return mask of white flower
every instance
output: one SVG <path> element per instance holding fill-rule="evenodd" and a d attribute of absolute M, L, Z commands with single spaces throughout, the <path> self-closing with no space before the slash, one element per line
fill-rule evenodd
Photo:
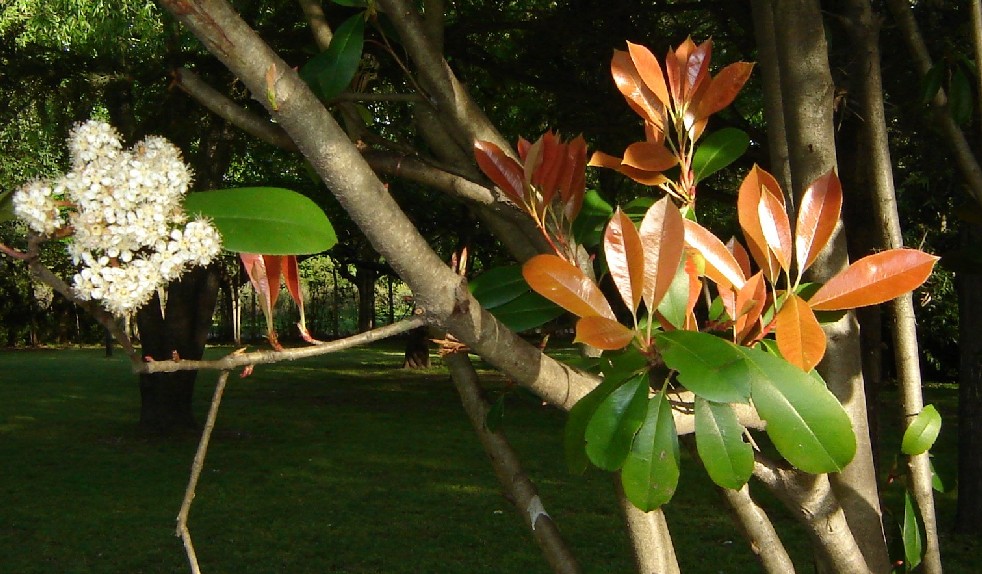
<path fill-rule="evenodd" d="M 90 120 L 76 125 L 71 132 L 68 139 L 68 146 L 72 165 L 77 168 L 100 157 L 114 157 L 122 148 L 118 132 L 107 123 L 94 120 Z"/>
<path fill-rule="evenodd" d="M 12 199 L 15 215 L 27 223 L 31 229 L 43 235 L 52 235 L 64 225 L 53 189 L 49 183 L 39 180 L 35 180 L 15 191 Z"/>

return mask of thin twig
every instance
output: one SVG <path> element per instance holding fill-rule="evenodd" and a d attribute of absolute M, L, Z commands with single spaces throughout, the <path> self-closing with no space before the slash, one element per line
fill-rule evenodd
<path fill-rule="evenodd" d="M 426 319 L 421 314 L 399 322 L 345 338 L 312 346 L 289 349 L 281 351 L 258 351 L 250 353 L 231 353 L 218 360 L 206 361 L 201 360 L 155 361 L 143 363 L 135 369 L 138 373 L 147 373 L 172 372 L 188 370 L 228 370 L 251 365 L 277 363 L 327 354 L 380 340 L 403 333 L 426 324 Z"/>
<path fill-rule="evenodd" d="M 6 245 L 0 242 L 0 252 L 11 257 L 15 259 L 22 260 L 27 260 L 29 257 L 29 255 L 12 247 Z"/>
<path fill-rule="evenodd" d="M 200 570 L 187 525 L 188 516 L 191 504 L 195 496 L 195 491 L 203 466 L 213 428 L 216 420 L 219 407 L 229 374 L 229 370 L 225 370 L 219 376 L 213 396 L 205 424 L 192 465 L 189 481 L 177 519 L 177 528 L 176 535 L 182 539 L 187 553 L 192 573 L 200 574 Z"/>

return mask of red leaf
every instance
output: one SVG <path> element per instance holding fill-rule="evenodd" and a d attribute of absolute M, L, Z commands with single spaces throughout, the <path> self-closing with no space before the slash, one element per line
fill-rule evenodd
<path fill-rule="evenodd" d="M 474 145 L 475 157 L 479 167 L 505 194 L 509 199 L 518 205 L 525 205 L 524 190 L 524 168 L 516 161 L 507 155 L 495 144 L 485 141 L 476 141 Z"/>
<path fill-rule="evenodd" d="M 790 267 L 792 248 L 792 243 L 790 225 L 787 213 L 783 204 L 772 193 L 761 193 L 758 205 L 758 214 L 762 229 L 763 235 L 768 247 L 774 255 L 779 265 L 787 272 Z"/>
<path fill-rule="evenodd" d="M 273 304 L 274 298 L 271 294 L 274 290 L 270 285 L 265 259 L 262 255 L 243 253 L 239 253 L 241 259 L 255 291 L 267 323 L 267 336 L 272 344 L 276 340 L 275 331 L 273 325 Z M 275 291 L 278 295 L 279 286 L 278 277 L 275 285 Z"/>
<path fill-rule="evenodd" d="M 825 334 L 808 303 L 796 295 L 792 293 L 787 299 L 775 318 L 776 335 L 776 343 L 782 355 L 786 360 L 807 372 L 811 371 L 824 355 L 827 343 Z"/>
<path fill-rule="evenodd" d="M 299 278 L 298 262 L 295 255 L 289 255 L 284 257 L 283 272 L 283 276 L 288 292 L 298 307 L 299 315 L 298 327 L 302 338 L 309 343 L 315 344 L 319 342 L 310 335 L 306 327 L 303 295 Z"/>
<path fill-rule="evenodd" d="M 266 274 L 269 287 L 270 308 L 275 309 L 275 305 L 279 295 L 280 287 L 280 280 L 285 256 L 273 255 L 263 255 L 262 257 L 265 264 Z"/>
<path fill-rule="evenodd" d="M 634 313 L 637 309 L 641 299 L 645 276 L 645 258 L 641 239 L 631 219 L 618 208 L 609 222 L 604 237 L 604 251 L 611 276 L 626 306 Z"/>
<path fill-rule="evenodd" d="M 673 202 L 668 197 L 664 197 L 649 208 L 640 226 L 640 237 L 644 253 L 644 284 L 643 289 L 644 299 L 649 312 L 655 310 L 668 291 L 677 271 L 683 255 L 685 231 L 681 214 Z"/>
<path fill-rule="evenodd" d="M 661 172 L 650 172 L 622 165 L 622 159 L 597 151 L 592 155 L 588 165 L 594 167 L 603 167 L 613 169 L 641 184 L 651 186 L 657 186 L 669 180 Z"/>
<path fill-rule="evenodd" d="M 587 316 L 578 320 L 576 326 L 576 334 L 574 342 L 581 342 L 603 350 L 615 350 L 620 349 L 630 344 L 634 337 L 634 331 L 612 319 L 600 316 Z"/>
<path fill-rule="evenodd" d="M 628 52 L 640 77 L 648 88 L 651 90 L 664 106 L 670 106 L 671 102 L 668 94 L 668 90 L 662 69 L 657 59 L 649 49 L 641 45 L 635 44 L 628 42 Z"/>
<path fill-rule="evenodd" d="M 721 289 L 740 289 L 746 281 L 740 266 L 725 245 L 712 233 L 697 223 L 687 219 L 683 221 L 685 229 L 685 243 L 699 252 L 705 260 L 705 275 L 719 285 Z"/>
<path fill-rule="evenodd" d="M 833 233 L 838 222 L 842 203 L 842 193 L 841 184 L 835 172 L 831 171 L 820 177 L 807 188 L 800 202 L 796 226 L 795 245 L 796 257 L 799 276 L 807 270 L 825 246 Z"/>
<path fill-rule="evenodd" d="M 817 311 L 839 310 L 855 308 L 883 303 L 915 289 L 927 279 L 939 258 L 914 249 L 901 248 L 888 250 L 862 258 L 831 279 L 815 293 L 809 301 L 811 308 Z"/>
<path fill-rule="evenodd" d="M 706 118 L 731 104 L 748 79 L 754 66 L 752 63 L 738 62 L 729 65 L 719 72 L 708 84 L 706 88 L 699 96 L 698 102 L 694 102 L 696 110 L 695 115 L 696 119 Z"/>
<path fill-rule="evenodd" d="M 552 254 L 543 254 L 532 257 L 524 264 L 522 270 L 524 278 L 531 288 L 544 297 L 576 315 L 583 317 L 598 315 L 613 319 L 615 318 L 609 304 L 596 284 L 579 269 L 560 257 Z"/>
<path fill-rule="evenodd" d="M 783 195 L 778 184 L 773 176 L 755 164 L 743 181 L 739 189 L 737 203 L 738 219 L 746 240 L 748 249 L 767 279 L 773 283 L 777 279 L 779 267 L 778 262 L 768 247 L 761 224 L 758 208 L 762 193 L 773 193 L 783 206 Z"/>
<path fill-rule="evenodd" d="M 734 308 L 736 314 L 734 328 L 737 342 L 742 343 L 752 331 L 754 327 L 759 321 L 765 305 L 767 295 L 765 282 L 763 280 L 762 273 L 758 272 L 746 282 L 744 286 L 737 292 Z"/>
<path fill-rule="evenodd" d="M 666 106 L 645 82 L 642 78 L 628 52 L 617 50 L 614 54 L 611 63 L 611 70 L 613 78 L 618 89 L 626 99 L 629 105 L 636 113 L 656 127 L 660 132 L 665 130 Z"/>
<path fill-rule="evenodd" d="M 634 168 L 650 172 L 662 172 L 672 167 L 678 163 L 678 158 L 667 148 L 662 143 L 646 142 L 637 142 L 628 146 L 624 153 L 622 164 Z"/>

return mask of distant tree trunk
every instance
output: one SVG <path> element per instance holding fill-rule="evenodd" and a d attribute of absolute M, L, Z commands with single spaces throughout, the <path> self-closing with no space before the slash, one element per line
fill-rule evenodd
<path fill-rule="evenodd" d="M 958 438 L 958 508 L 956 518 L 956 529 L 960 532 L 982 536 L 982 375 L 982 337 L 976 336 L 982 326 L 982 274 L 960 272 L 957 276 L 960 321 L 959 330 L 960 363 L 959 369 Z M 964 223 L 963 241 L 966 246 L 976 247 L 982 239 L 982 226 Z"/>
<path fill-rule="evenodd" d="M 426 327 L 421 327 L 410 331 L 406 344 L 403 368 L 410 369 L 418 369 L 429 368 L 431 365 L 429 351 L 429 346 L 428 331 Z"/>
<path fill-rule="evenodd" d="M 169 287 L 166 308 L 163 313 L 157 295 L 136 314 L 141 337 L 142 355 L 157 360 L 168 360 L 176 353 L 183 359 L 197 360 L 202 357 L 216 301 L 219 284 L 219 273 L 215 268 L 195 268 Z M 196 428 L 192 407 L 192 397 L 197 371 L 182 371 L 174 373 L 159 373 L 140 376 L 141 403 L 140 428 L 154 434 L 171 434 Z"/>
<path fill-rule="evenodd" d="M 358 328 L 359 332 L 363 332 L 373 329 L 376 323 L 375 294 L 375 286 L 378 276 L 377 271 L 365 268 L 359 268 L 356 278 L 355 284 L 358 292 Z"/>

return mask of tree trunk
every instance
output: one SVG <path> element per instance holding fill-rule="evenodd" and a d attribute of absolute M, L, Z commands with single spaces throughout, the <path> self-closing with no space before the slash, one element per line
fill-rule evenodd
<path fill-rule="evenodd" d="M 424 326 L 410 331 L 406 344 L 403 368 L 410 369 L 418 369 L 429 368 L 431 365 L 429 349 L 428 329 Z"/>
<path fill-rule="evenodd" d="M 982 536 L 982 447 L 982 338 L 976 335 L 982 327 L 982 274 L 960 272 L 957 276 L 960 321 L 959 330 L 960 363 L 959 368 L 958 439 L 958 508 L 956 518 L 956 529 L 960 532 Z M 982 226 L 964 223 L 963 242 L 966 247 L 976 248 L 982 240 Z"/>
<path fill-rule="evenodd" d="M 372 269 L 359 267 L 355 279 L 355 283 L 358 293 L 358 328 L 359 332 L 365 332 L 374 328 L 376 324 L 375 293 L 375 285 L 378 278 L 378 272 Z"/>
<path fill-rule="evenodd" d="M 182 359 L 198 360 L 202 357 L 216 301 L 219 283 L 219 274 L 215 268 L 196 268 L 169 286 L 165 313 L 161 311 L 160 299 L 156 296 L 136 314 L 141 337 L 142 356 L 158 360 L 171 359 L 175 353 Z M 172 434 L 187 430 L 197 430 L 192 408 L 192 398 L 197 371 L 180 371 L 173 373 L 161 373 L 140 375 L 141 408 L 139 425 L 144 431 L 154 434 Z"/>

